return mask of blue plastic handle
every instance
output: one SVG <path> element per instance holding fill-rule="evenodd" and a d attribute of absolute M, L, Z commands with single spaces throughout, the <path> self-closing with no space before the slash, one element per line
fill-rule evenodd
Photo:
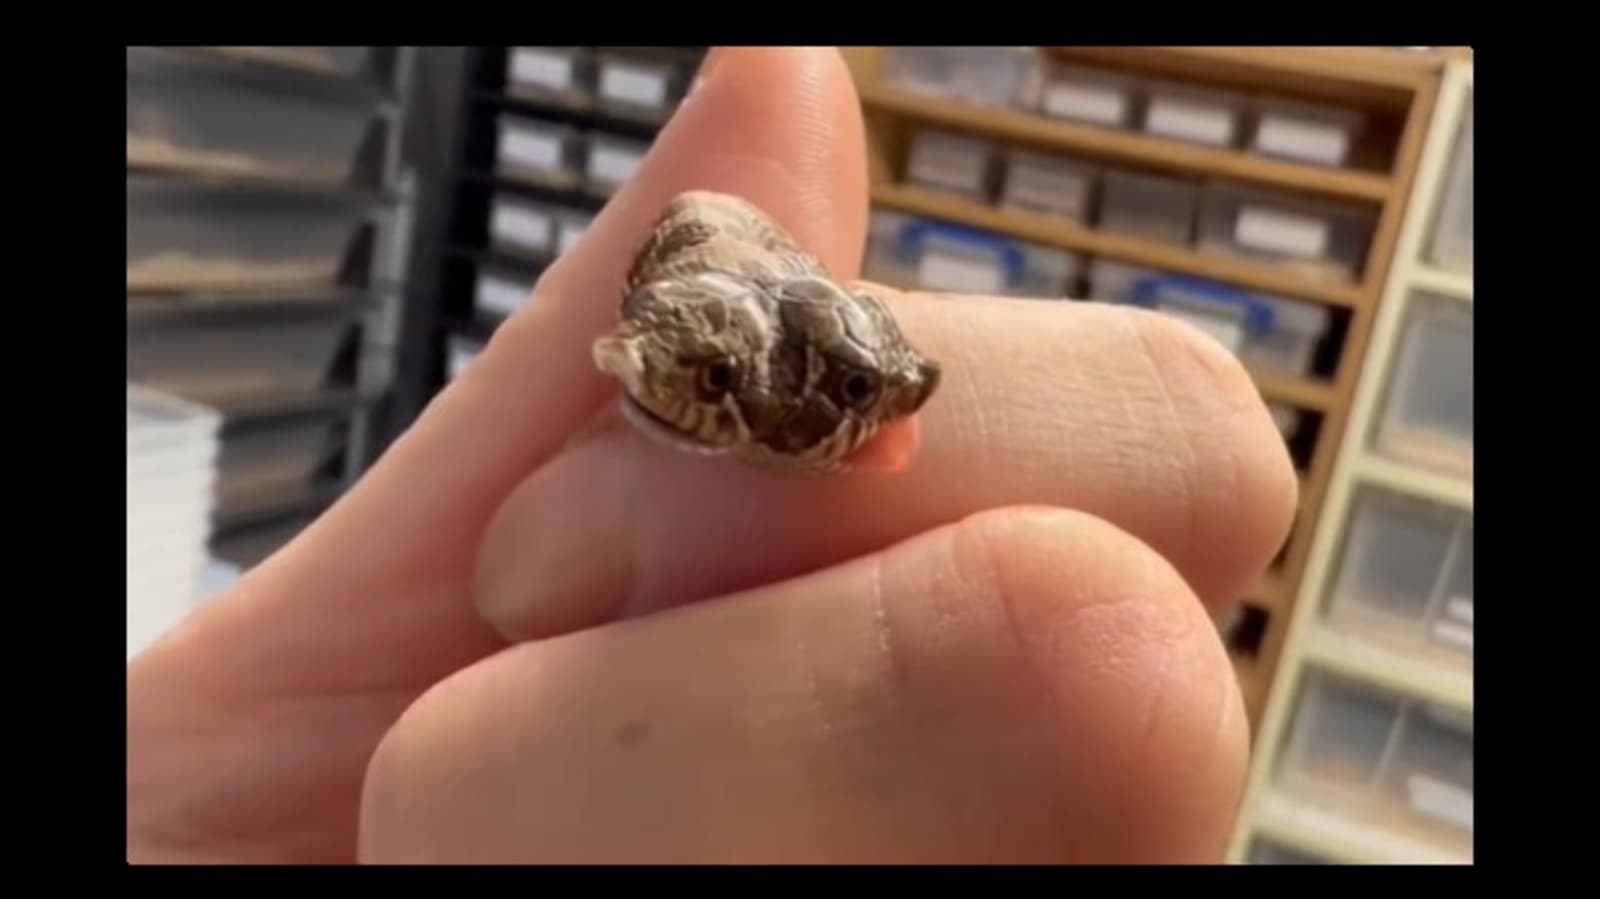
<path fill-rule="evenodd" d="M 929 236 L 942 236 L 999 255 L 1009 283 L 1016 283 L 1023 277 L 1026 264 L 1024 251 L 1014 240 L 980 229 L 937 221 L 917 220 L 905 226 L 896 240 L 899 249 L 903 254 L 919 255 L 923 245 Z"/>
<path fill-rule="evenodd" d="M 1254 294 L 1218 282 L 1186 276 L 1172 275 L 1168 276 L 1147 276 L 1134 281 L 1131 303 L 1147 308 L 1155 308 L 1158 304 L 1159 294 L 1164 288 L 1175 287 L 1210 301 L 1243 308 L 1246 328 L 1253 333 L 1262 334 L 1272 330 L 1275 318 L 1275 308 Z"/>

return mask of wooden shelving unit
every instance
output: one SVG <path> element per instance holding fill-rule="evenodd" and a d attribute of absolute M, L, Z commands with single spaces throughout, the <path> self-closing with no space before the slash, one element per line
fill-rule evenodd
<path fill-rule="evenodd" d="M 1448 52 L 1410 53 L 1379 48 L 1077 47 L 1035 48 L 1041 59 L 1107 69 L 1126 75 L 1360 109 L 1383 124 L 1368 135 L 1386 145 L 1381 160 L 1355 153 L 1347 168 L 1291 161 L 1250 152 L 1048 116 L 1022 103 L 986 105 L 905 87 L 888 76 L 882 47 L 847 48 L 868 126 L 873 207 L 983 230 L 1033 244 L 1322 305 L 1337 312 L 1335 358 L 1315 377 L 1251 369 L 1263 398 L 1313 417 L 1308 439 L 1291 439 L 1301 471 L 1302 494 L 1299 520 L 1277 564 L 1244 604 L 1253 643 L 1233 650 L 1253 720 L 1267 696 L 1318 521 L 1375 313 L 1382 294 Z M 1371 212 L 1373 225 L 1359 276 L 1349 282 L 1312 278 L 1287 268 L 1100 229 L 1096 223 L 1026 212 L 911 182 L 905 177 L 911 135 L 921 128 L 983 139 L 1004 146 L 1072 157 L 1095 166 L 1244 184 L 1292 197 L 1357 205 Z"/>
<path fill-rule="evenodd" d="M 1355 388 L 1294 603 L 1282 634 L 1275 683 L 1260 716 L 1256 755 L 1230 859 L 1254 863 L 1287 849 L 1312 861 L 1341 863 L 1468 864 L 1472 863 L 1472 419 L 1471 130 L 1473 70 L 1470 60 L 1451 59 L 1445 74 L 1382 303 L 1376 310 L 1367 358 Z M 1440 235 L 1453 236 L 1452 272 L 1437 263 Z"/>

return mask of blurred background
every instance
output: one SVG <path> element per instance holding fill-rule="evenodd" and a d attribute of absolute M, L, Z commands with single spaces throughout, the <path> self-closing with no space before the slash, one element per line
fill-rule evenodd
<path fill-rule="evenodd" d="M 1269 405 L 1302 476 L 1301 515 L 1271 570 L 1219 628 L 1227 639 L 1255 730 L 1255 763 L 1230 860 L 1250 864 L 1472 862 L 1472 299 L 1473 67 L 1470 49 L 1419 47 L 846 47 L 869 127 L 873 211 L 865 276 L 895 285 L 1151 307 L 1199 325 L 1242 357 Z M 344 490 L 524 301 L 538 273 L 573 242 L 639 160 L 688 87 L 705 47 L 188 47 L 127 49 L 128 658 L 295 534 Z"/>

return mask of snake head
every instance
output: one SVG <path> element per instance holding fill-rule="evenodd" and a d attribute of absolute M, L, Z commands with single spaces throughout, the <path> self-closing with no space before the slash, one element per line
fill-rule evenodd
<path fill-rule="evenodd" d="M 641 430 L 678 448 L 702 454 L 735 453 L 779 467 L 833 471 L 849 468 L 849 456 L 891 423 L 915 414 L 928 402 L 940 383 L 940 367 L 915 349 L 880 300 L 810 273 L 769 280 L 711 270 L 641 285 L 629 297 L 618 329 L 594 343 L 595 364 L 623 384 L 625 414 Z"/>

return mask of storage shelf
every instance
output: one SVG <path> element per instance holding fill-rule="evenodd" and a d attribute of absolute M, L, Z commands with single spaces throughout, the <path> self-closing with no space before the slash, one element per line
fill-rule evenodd
<path fill-rule="evenodd" d="M 1426 85 L 1445 64 L 1439 56 L 1418 57 L 1374 47 L 1343 47 L 1203 46 L 1199 47 L 1069 47 L 1049 48 L 1055 53 L 1083 58 L 1105 60 L 1182 76 L 1208 75 L 1236 80 L 1242 75 L 1251 75 L 1261 88 L 1273 87 L 1290 75 L 1304 79 L 1306 84 L 1321 88 L 1329 97 L 1343 95 L 1352 101 L 1365 103 L 1386 99 L 1399 104 Z"/>
<path fill-rule="evenodd" d="M 1473 676 L 1388 649 L 1357 637 L 1337 632 L 1322 624 L 1312 625 L 1304 649 L 1304 658 L 1320 667 L 1336 673 L 1361 679 L 1385 688 L 1470 713 L 1473 707 Z"/>
<path fill-rule="evenodd" d="M 863 103 L 872 108 L 1012 142 L 1026 143 L 1038 147 L 1096 155 L 1204 176 L 1219 176 L 1295 190 L 1374 202 L 1386 200 L 1394 184 L 1386 175 L 1289 162 L 1233 150 L 1219 149 L 1136 133 L 1057 120 L 1020 110 L 985 107 L 893 88 L 877 87 L 863 92 Z"/>
<path fill-rule="evenodd" d="M 487 90 L 475 92 L 471 100 L 517 115 L 579 124 L 611 133 L 619 133 L 646 138 L 653 137 L 670 117 L 673 110 L 643 110 L 628 108 L 588 95 L 544 93 L 508 87 L 504 93 Z"/>
<path fill-rule="evenodd" d="M 1470 478 L 1454 476 L 1419 468 L 1375 455 L 1369 450 L 1362 453 L 1355 464 L 1355 476 L 1361 480 L 1407 494 L 1419 496 L 1462 509 L 1473 508 L 1474 486 Z"/>
<path fill-rule="evenodd" d="M 253 426 L 268 420 L 343 414 L 354 411 L 372 403 L 378 398 L 378 394 L 347 388 L 338 388 L 308 393 L 254 397 L 221 405 L 218 410 L 225 418 L 224 427 L 229 429 L 247 425 Z"/>
<path fill-rule="evenodd" d="M 1411 283 L 1414 288 L 1446 296 L 1469 303 L 1473 300 L 1474 280 L 1472 275 L 1450 272 L 1434 267 L 1419 264 L 1413 267 L 1411 274 Z"/>
<path fill-rule="evenodd" d="M 1313 281 L 1271 267 L 1206 255 L 1189 249 L 1103 231 L 1045 216 L 998 208 L 931 190 L 903 185 L 879 184 L 872 186 L 872 201 L 907 212 L 973 226 L 1022 239 L 1143 265 L 1208 278 L 1266 292 L 1304 298 L 1339 307 L 1355 307 L 1367 296 L 1359 284 L 1342 284 Z"/>
<path fill-rule="evenodd" d="M 1268 401 L 1285 403 L 1313 411 L 1325 411 L 1333 404 L 1335 395 L 1333 386 L 1327 383 L 1299 377 L 1283 375 L 1269 371 L 1252 368 L 1250 374 L 1262 395 Z"/>
<path fill-rule="evenodd" d="M 1364 822 L 1357 822 L 1322 808 L 1297 801 L 1278 793 L 1270 793 L 1262 798 L 1257 814 L 1257 831 L 1294 848 L 1344 864 L 1407 864 L 1458 865 L 1471 864 L 1472 860 L 1443 850 L 1405 835 L 1378 829 Z"/>
<path fill-rule="evenodd" d="M 227 537 L 238 531 L 301 514 L 319 513 L 334 502 L 344 491 L 346 486 L 341 480 L 331 479 L 316 484 L 308 489 L 286 493 L 276 492 L 259 496 L 253 496 L 217 511 L 213 524 L 213 538 Z"/>
<path fill-rule="evenodd" d="M 389 292 L 385 290 L 336 289 L 309 289 L 268 292 L 251 291 L 234 294 L 215 292 L 129 291 L 126 297 L 126 309 L 129 319 L 140 321 L 159 319 L 222 315 L 231 316 L 291 314 L 302 313 L 315 314 L 340 310 L 357 311 L 375 306 L 379 294 Z"/>
<path fill-rule="evenodd" d="M 267 172 L 259 174 L 228 171 L 130 158 L 126 164 L 128 180 L 181 182 L 201 187 L 229 191 L 256 193 L 284 192 L 319 197 L 334 201 L 368 205 L 388 205 L 400 203 L 405 199 L 398 191 L 364 186 L 347 181 L 319 180 Z"/>

